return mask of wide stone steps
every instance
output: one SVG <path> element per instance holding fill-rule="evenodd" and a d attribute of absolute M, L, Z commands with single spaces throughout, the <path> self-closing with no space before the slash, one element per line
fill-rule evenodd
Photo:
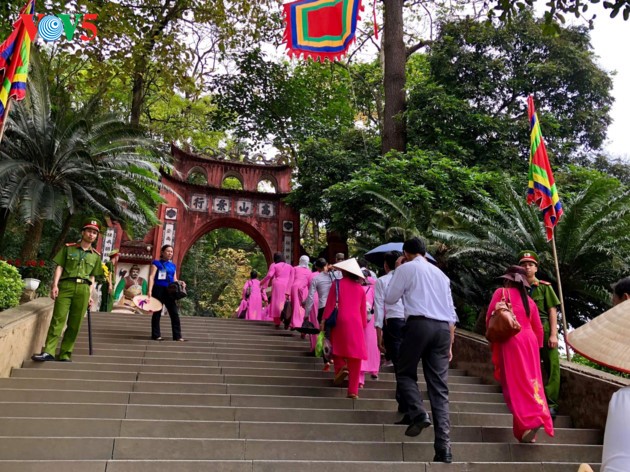
<path fill-rule="evenodd" d="M 252 439 L 317 440 L 323 437 L 329 440 L 342 440 L 351 437 L 357 441 L 395 441 L 400 439 L 401 427 L 396 425 L 366 424 L 357 429 L 355 424 L 331 423 L 315 423 L 304 425 L 298 423 L 231 421 L 199 421 L 108 419 L 42 418 L 6 417 L 0 425 L 0 437 L 7 437 L 12 435 L 25 437 L 56 436 L 60 430 L 70 437 L 148 437 L 213 439 L 211 438 Z M 512 442 L 512 427 L 489 426 L 452 426 L 452 440 L 459 442 Z M 558 428 L 554 438 L 540 435 L 539 442 L 548 443 L 592 444 L 601 441 L 601 432 L 597 430 Z M 405 438 L 406 441 L 420 442 L 424 439 L 420 436 L 415 438 Z"/>
<path fill-rule="evenodd" d="M 149 341 L 149 317 L 111 314 L 93 314 L 94 356 L 89 356 L 85 323 L 71 363 L 35 363 L 28 360 L 7 379 L 0 379 L 0 471 L 88 471 L 239 471 L 394 472 L 447 470 L 460 471 L 576 471 L 580 461 L 597 465 L 601 457 L 602 431 L 571 428 L 570 418 L 561 415 L 555 420 L 556 434 L 553 439 L 539 433 L 538 444 L 518 444 L 512 436 L 512 419 L 497 385 L 487 385 L 459 369 L 449 370 L 453 452 L 456 462 L 450 465 L 430 463 L 434 452 L 432 427 L 414 439 L 404 436 L 405 427 L 392 424 L 400 417 L 394 397 L 395 381 L 391 368 L 384 368 L 377 381 L 368 377 L 358 400 L 347 399 L 345 388 L 332 387 L 332 373 L 321 372 L 322 362 L 308 354 L 309 343 L 294 332 L 276 330 L 268 323 L 200 318 L 182 318 L 183 332 L 189 342 Z M 164 334 L 171 332 L 166 319 L 162 321 Z M 427 390 L 419 371 L 420 389 Z"/>
<path fill-rule="evenodd" d="M 575 463 L 547 462 L 540 463 L 530 462 L 511 462 L 506 470 L 506 463 L 498 462 L 455 463 L 448 465 L 429 463 L 407 462 L 322 461 L 258 460 L 227 461 L 217 460 L 204 461 L 190 460 L 120 460 L 98 461 L 81 460 L 71 461 L 66 460 L 48 461 L 26 460 L 28 461 L 0 461 L 1 465 L 11 472 L 174 472 L 316 472 L 380 472 L 384 471 L 399 472 L 430 472 L 441 471 L 464 472 L 531 472 L 575 472 L 577 468 Z"/>

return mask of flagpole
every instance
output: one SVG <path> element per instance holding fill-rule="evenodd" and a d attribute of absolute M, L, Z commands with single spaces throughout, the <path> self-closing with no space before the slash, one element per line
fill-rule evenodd
<path fill-rule="evenodd" d="M 571 361 L 571 355 L 569 346 L 567 342 L 568 329 L 566 319 L 566 313 L 561 280 L 556 246 L 555 239 L 555 229 L 551 241 L 553 254 L 555 265 L 557 282 L 558 286 L 560 301 L 561 304 L 562 322 L 564 334 L 563 334 L 567 357 L 567 361 Z"/>
<path fill-rule="evenodd" d="M 12 102 L 12 100 L 9 96 L 8 100 L 3 117 L 2 118 L 2 124 L 0 128 L 0 143 L 2 142 L 4 135 Z"/>

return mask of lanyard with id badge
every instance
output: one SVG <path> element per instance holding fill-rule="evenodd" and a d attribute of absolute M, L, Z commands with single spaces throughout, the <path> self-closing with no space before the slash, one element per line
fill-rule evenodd
<path fill-rule="evenodd" d="M 167 280 L 167 273 L 166 269 L 161 261 L 160 262 L 161 268 L 162 269 L 158 270 L 157 276 L 157 280 L 163 281 Z"/>

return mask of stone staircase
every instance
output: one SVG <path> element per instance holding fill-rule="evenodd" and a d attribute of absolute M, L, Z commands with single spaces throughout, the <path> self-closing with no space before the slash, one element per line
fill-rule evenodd
<path fill-rule="evenodd" d="M 358 400 L 347 399 L 345 388 L 333 388 L 330 373 L 321 373 L 322 361 L 308 355 L 308 342 L 287 331 L 274 329 L 269 323 L 201 318 L 182 318 L 183 332 L 189 343 L 149 341 L 150 319 L 141 315 L 93 314 L 94 355 L 89 357 L 85 322 L 71 363 L 52 362 L 37 364 L 29 361 L 0 382 L 0 472 L 132 472 L 201 471 L 232 472 L 426 472 L 438 470 L 500 472 L 576 472 L 581 461 L 597 465 L 601 457 L 602 431 L 572 429 L 569 417 L 557 417 L 555 439 L 539 433 L 538 444 L 518 444 L 512 436 L 511 418 L 498 387 L 484 384 L 459 369 L 450 370 L 452 436 L 455 464 L 433 464 L 433 434 L 430 428 L 415 439 L 404 436 L 405 427 L 392 424 L 399 418 L 393 396 L 395 383 L 392 371 L 382 372 L 378 381 L 368 380 Z M 163 334 L 170 334 L 170 321 L 163 319 Z"/>

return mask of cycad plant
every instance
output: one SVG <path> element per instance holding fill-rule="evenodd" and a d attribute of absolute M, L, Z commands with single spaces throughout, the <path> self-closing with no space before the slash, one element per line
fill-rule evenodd
<path fill-rule="evenodd" d="M 609 285 L 628 273 L 630 248 L 630 190 L 621 188 L 614 179 L 600 178 L 591 182 L 579 193 L 563 202 L 565 213 L 556 228 L 555 235 L 567 320 L 575 328 L 606 310 L 610 305 Z M 486 209 L 482 211 L 463 208 L 456 213 L 465 221 L 466 229 L 453 231 L 437 230 L 432 233 L 450 247 L 447 270 L 454 283 L 456 295 L 465 303 L 476 305 L 480 312 L 487 304 L 492 290 L 500 284 L 495 278 L 509 265 L 517 263 L 518 251 L 531 249 L 538 253 L 540 260 L 538 278 L 557 283 L 551 245 L 547 241 L 540 211 L 537 207 L 527 205 L 524 197 L 507 184 L 505 188 L 497 193 L 500 198 L 495 200 L 484 198 Z"/>
<path fill-rule="evenodd" d="M 64 216 L 85 212 L 101 215 L 110 215 L 123 221 L 146 223 L 154 220 L 154 207 L 160 200 L 159 167 L 168 165 L 154 142 L 115 115 L 100 112 L 97 98 L 76 111 L 68 105 L 53 110 L 46 75 L 35 54 L 29 75 L 27 98 L 16 104 L 11 113 L 5 137 L 0 147 L 0 208 L 8 210 L 24 221 L 29 229 L 21 254 L 22 259 L 32 259 L 36 257 L 45 221 L 61 222 Z"/>
<path fill-rule="evenodd" d="M 365 225 L 366 229 L 357 238 L 357 248 L 359 252 L 366 252 L 376 246 L 389 242 L 403 242 L 414 237 L 419 237 L 425 240 L 429 252 L 437 261 L 439 266 L 444 266 L 447 262 L 442 260 L 442 254 L 445 249 L 440 241 L 436 241 L 432 234 L 433 229 L 448 227 L 452 229 L 458 227 L 458 221 L 452 211 L 433 211 L 427 205 L 412 207 L 407 206 L 396 197 L 373 190 L 366 190 L 365 194 L 376 198 L 378 204 L 368 205 L 367 209 L 373 213 L 374 217 L 367 220 Z"/>

